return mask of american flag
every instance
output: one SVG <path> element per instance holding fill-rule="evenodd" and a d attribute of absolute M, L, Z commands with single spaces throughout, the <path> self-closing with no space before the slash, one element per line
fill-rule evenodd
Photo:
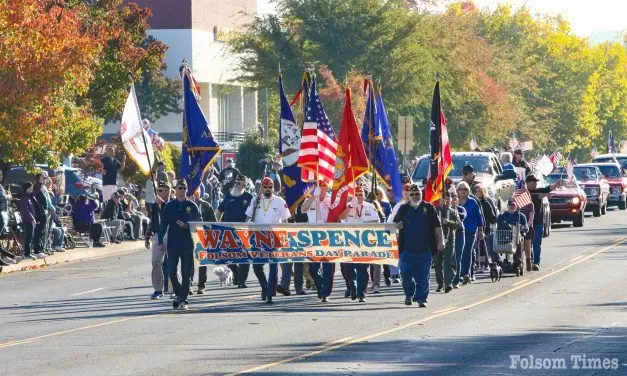
<path fill-rule="evenodd" d="M 558 166 L 561 161 L 563 157 L 563 156 L 560 151 L 555 151 L 553 155 L 551 156 L 552 161 L 555 166 Z"/>
<path fill-rule="evenodd" d="M 322 181 L 328 184 L 332 183 L 334 179 L 335 165 L 337 149 L 337 141 L 333 130 L 316 89 L 315 78 L 311 85 L 311 92 L 305 113 L 305 119 L 302 133 L 301 146 L 298 160 L 298 164 L 302 169 L 301 177 L 303 181 L 308 182 Z"/>
<path fill-rule="evenodd" d="M 596 157 L 597 153 L 597 148 L 595 147 L 590 151 L 590 155 L 593 160 Z"/>
<path fill-rule="evenodd" d="M 532 170 L 535 169 L 536 166 L 541 158 L 539 154 L 530 161 L 529 162 L 530 166 Z"/>
<path fill-rule="evenodd" d="M 474 151 L 478 146 L 476 138 L 473 137 L 470 141 L 470 145 L 469 143 L 470 149 L 472 151 Z"/>
<path fill-rule="evenodd" d="M 519 209 L 525 208 L 527 206 L 532 204 L 531 196 L 529 192 L 526 188 L 521 188 L 523 189 L 517 189 L 514 194 L 513 198 Z"/>
<path fill-rule="evenodd" d="M 520 143 L 517 139 L 517 138 L 514 137 L 510 139 L 508 145 L 511 150 L 514 151 L 520 147 Z"/>
<path fill-rule="evenodd" d="M 569 183 L 570 183 L 574 182 L 575 178 L 574 173 L 574 166 L 573 162 L 569 161 L 568 161 L 566 165 L 566 170 Z"/>

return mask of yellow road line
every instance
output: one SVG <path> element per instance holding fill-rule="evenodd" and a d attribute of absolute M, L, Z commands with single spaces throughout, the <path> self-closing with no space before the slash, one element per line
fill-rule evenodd
<path fill-rule="evenodd" d="M 168 315 L 175 311 L 168 310 L 168 311 L 156 314 L 150 314 L 125 318 L 76 328 L 33 337 L 4 343 L 0 343 L 0 348 L 12 347 L 32 342 L 33 341 L 61 335 L 110 325 L 118 323 L 141 319 L 151 317 L 156 317 Z M 248 299 L 259 296 L 257 294 L 253 295 L 248 295 L 236 299 L 232 299 L 220 302 L 209 303 L 197 306 L 191 311 L 196 311 L 200 309 L 205 308 L 225 305 L 240 300 Z"/>
<path fill-rule="evenodd" d="M 612 244 L 601 249 L 589 255 L 582 255 L 583 257 L 545 275 L 532 280 L 528 280 L 506 291 L 467 305 L 459 308 L 443 311 L 421 319 L 383 331 L 366 336 L 358 338 L 321 349 L 298 355 L 282 360 L 266 364 L 229 374 L 228 376 L 234 376 L 242 374 L 251 373 L 272 368 L 287 363 L 325 353 L 357 343 L 366 341 L 383 336 L 401 331 L 405 329 L 419 325 L 437 318 L 476 307 L 508 295 L 514 292 L 524 288 L 536 282 L 546 279 L 574 266 L 601 253 L 612 249 L 620 245 L 627 237 L 621 237 Z"/>
<path fill-rule="evenodd" d="M 573 262 L 578 260 L 585 256 L 586 255 L 580 255 L 570 260 L 569 262 Z"/>
<path fill-rule="evenodd" d="M 455 306 L 451 306 L 451 307 L 446 308 L 433 312 L 433 314 L 436 314 L 446 312 L 452 310 L 456 308 Z"/>
<path fill-rule="evenodd" d="M 512 284 L 512 286 L 516 286 L 526 282 L 530 279 L 524 278 Z"/>

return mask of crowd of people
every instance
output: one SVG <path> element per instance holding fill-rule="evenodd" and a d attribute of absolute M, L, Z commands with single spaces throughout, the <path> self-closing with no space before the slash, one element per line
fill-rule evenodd
<path fill-rule="evenodd" d="M 537 188 L 535 176 L 529 172 L 524 182 L 532 196 L 532 205 L 518 209 L 515 199 L 509 198 L 506 212 L 500 213 L 485 187 L 476 181 L 473 165 L 463 166 L 463 179 L 456 184 L 447 180 L 440 200 L 433 204 L 424 201 L 422 188 L 405 180 L 401 201 L 395 202 L 392 191 L 365 181 L 358 182 L 354 196 L 339 217 L 344 223 L 395 223 L 398 230 L 399 258 L 398 266 L 340 263 L 340 270 L 345 283 L 343 298 L 365 303 L 368 294 L 380 294 L 382 280 L 387 287 L 401 283 L 405 296 L 405 304 L 427 307 L 431 268 L 435 269 L 436 292 L 448 293 L 474 281 L 477 274 L 484 273 L 494 264 L 502 265 L 509 262 L 528 271 L 539 270 L 542 239 L 542 196 L 555 187 Z M 174 310 L 187 310 L 189 295 L 205 293 L 207 274 L 206 266 L 199 267 L 197 287 L 193 288 L 195 269 L 189 222 L 196 221 L 249 222 L 268 224 L 291 222 L 318 225 L 326 222 L 330 203 L 330 188 L 322 183 L 310 192 L 293 214 L 282 197 L 280 160 L 267 155 L 260 162 L 260 175 L 256 186 L 236 168 L 233 160 L 228 160 L 224 169 L 209 173 L 198 191 L 187 198 L 188 187 L 185 179 L 179 179 L 161 163 L 157 163 L 152 177 L 146 182 L 145 207 L 140 207 L 137 197 L 125 187 L 103 183 L 109 195 L 101 205 L 102 197 L 82 195 L 75 200 L 72 213 L 73 229 L 87 234 L 94 247 L 103 247 L 103 236 L 113 243 L 143 239 L 146 248 L 151 250 L 152 300 L 170 296 Z M 271 305 L 276 295 L 303 295 L 315 291 L 321 302 L 327 302 L 332 296 L 336 263 L 316 263 L 254 264 L 252 268 L 261 288 L 261 300 Z M 51 231 L 51 251 L 63 252 L 63 226 L 57 226 L 50 180 L 45 174 L 38 174 L 34 183 L 26 182 L 20 204 L 20 211 L 25 230 L 24 257 L 37 258 L 46 257 L 45 232 Z M 519 225 L 524 240 L 512 260 L 506 260 L 491 250 L 489 238 L 492 230 Z M 233 283 L 238 288 L 247 288 L 250 264 L 229 264 Z M 108 151 L 106 175 L 115 176 L 124 163 L 117 160 Z M 504 165 L 526 166 L 524 159 L 506 158 Z M 0 189 L 0 209 L 7 203 Z"/>

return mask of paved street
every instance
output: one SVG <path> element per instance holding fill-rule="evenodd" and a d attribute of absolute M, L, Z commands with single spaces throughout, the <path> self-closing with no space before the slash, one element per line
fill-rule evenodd
<path fill-rule="evenodd" d="M 348 375 L 361 374 L 384 375 L 512 375 L 516 374 L 557 375 L 627 375 L 627 297 L 624 286 L 627 263 L 627 213 L 614 210 L 601 218 L 588 217 L 582 230 L 556 225 L 550 238 L 545 240 L 541 272 L 525 273 L 524 277 L 508 277 L 493 285 L 485 274 L 477 282 L 448 294 L 431 292 L 428 309 L 405 307 L 400 285 L 384 288 L 381 294 L 369 296 L 367 303 L 361 304 L 342 299 L 344 284 L 338 271 L 335 291 L 329 304 L 321 304 L 313 294 L 306 296 L 277 297 L 275 305 L 270 307 L 261 302 L 254 274 L 249 277 L 248 289 L 220 288 L 212 273 L 207 295 L 191 297 L 189 313 L 172 313 L 170 300 L 150 301 L 150 254 L 145 250 L 119 256 L 57 266 L 34 272 L 14 273 L 0 278 L 0 375 L 205 375 L 253 372 L 269 375 Z M 577 369 L 570 356 L 584 356 L 588 358 L 616 358 L 617 370 Z M 521 368 L 528 357 L 563 360 L 567 370 L 525 370 Z"/>

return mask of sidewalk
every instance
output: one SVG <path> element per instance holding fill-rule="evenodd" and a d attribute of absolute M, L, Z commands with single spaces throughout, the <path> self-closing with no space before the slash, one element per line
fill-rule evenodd
<path fill-rule="evenodd" d="M 3 267 L 2 275 L 10 273 L 26 271 L 33 271 L 39 269 L 45 268 L 52 265 L 108 257 L 141 250 L 148 252 L 145 248 L 143 241 L 125 241 L 120 244 L 110 244 L 103 248 L 76 247 L 76 248 L 60 253 L 57 252 L 43 259 L 24 259 L 19 263 Z"/>

